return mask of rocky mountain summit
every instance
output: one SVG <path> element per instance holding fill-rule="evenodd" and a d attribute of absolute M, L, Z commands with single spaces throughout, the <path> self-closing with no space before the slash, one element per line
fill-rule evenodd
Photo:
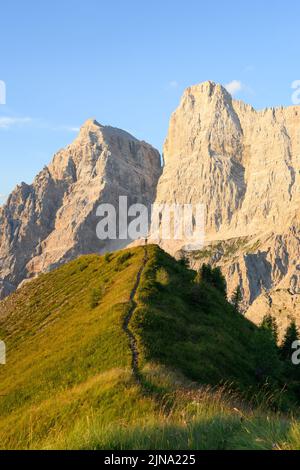
<path fill-rule="evenodd" d="M 299 218 L 300 196 L 300 107 L 279 108 L 256 111 L 250 106 L 234 99 L 222 86 L 209 82 L 187 88 L 178 108 L 172 116 L 164 150 L 165 166 L 158 185 L 156 203 L 203 203 L 205 208 L 205 245 L 204 250 L 190 254 L 194 266 L 205 261 L 221 266 L 226 276 L 230 293 L 239 283 L 242 287 L 245 310 L 249 307 L 248 314 L 258 322 L 266 310 L 279 315 L 284 325 L 289 314 L 298 314 L 300 320 L 300 222 Z M 165 247 L 172 252 L 172 244 L 168 243 Z"/>
<path fill-rule="evenodd" d="M 142 203 L 149 207 L 154 201 L 158 204 L 203 204 L 205 209 L 205 247 L 201 250 L 188 253 L 194 267 L 206 262 L 221 266 L 228 282 L 229 296 L 239 283 L 243 293 L 244 309 L 251 318 L 258 322 L 267 311 L 275 314 L 284 328 L 290 314 L 300 317 L 300 106 L 255 111 L 251 106 L 236 100 L 220 85 L 209 81 L 189 88 L 185 91 L 179 106 L 172 116 L 163 154 L 164 166 L 162 170 L 158 151 L 121 130 L 103 126 L 92 120 L 85 123 L 76 139 L 70 146 L 56 154 L 52 162 L 35 179 L 32 185 L 22 184 L 15 189 L 4 206 L 0 208 L 0 296 L 5 296 L 17 288 L 21 282 L 53 268 L 81 254 L 119 249 L 131 241 L 100 241 L 96 236 L 96 208 L 101 203 L 111 203 L 117 208 L 119 196 L 127 195 L 129 204 Z M 160 245 L 173 254 L 185 248 L 186 241 L 160 240 Z"/>
<path fill-rule="evenodd" d="M 61 264 L 76 257 L 81 254 L 101 252 L 120 248 L 127 244 L 126 240 L 120 241 L 100 241 L 96 235 L 96 225 L 99 220 L 96 216 L 96 209 L 100 203 L 111 203 L 117 208 L 119 195 L 128 196 L 128 204 L 142 203 L 148 206 L 153 202 L 158 179 L 161 173 L 160 153 L 145 142 L 139 141 L 128 133 L 118 129 L 101 125 L 94 120 L 89 120 L 83 125 L 78 136 L 72 144 L 55 155 L 51 163 L 40 172 L 31 185 L 23 183 L 16 188 L 9 197 L 6 204 L 0 208 L 0 297 L 4 297 L 18 287 L 23 280 L 29 279 L 42 272 L 48 271 Z"/>

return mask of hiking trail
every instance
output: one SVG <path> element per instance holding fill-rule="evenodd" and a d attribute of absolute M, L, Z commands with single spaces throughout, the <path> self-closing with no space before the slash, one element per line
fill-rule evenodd
<path fill-rule="evenodd" d="M 141 384 L 141 378 L 138 361 L 139 359 L 139 355 L 136 337 L 130 328 L 130 322 L 137 306 L 135 299 L 136 293 L 140 284 L 141 277 L 145 267 L 149 259 L 148 257 L 147 246 L 144 246 L 144 256 L 142 264 L 138 272 L 134 286 L 130 294 L 130 299 L 131 305 L 127 315 L 124 320 L 123 326 L 123 330 L 126 334 L 129 340 L 129 343 L 132 355 L 132 371 L 136 381 Z"/>

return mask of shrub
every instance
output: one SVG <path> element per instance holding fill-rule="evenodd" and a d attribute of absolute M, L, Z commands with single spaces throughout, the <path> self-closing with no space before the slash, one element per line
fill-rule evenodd
<path fill-rule="evenodd" d="M 240 310 L 240 304 L 242 300 L 242 292 L 240 286 L 237 286 L 236 290 L 234 292 L 231 300 L 234 307 L 237 313 L 238 312 L 239 314 Z"/>
<path fill-rule="evenodd" d="M 281 369 L 281 362 L 279 358 L 278 351 L 274 338 L 270 332 L 266 329 L 261 328 L 254 333 L 253 342 L 253 349 L 255 353 L 256 371 L 256 377 L 259 382 L 265 382 L 268 378 L 272 377 L 274 379 L 280 375 Z"/>
<path fill-rule="evenodd" d="M 227 286 L 225 278 L 222 273 L 220 268 L 218 267 L 213 269 L 210 264 L 203 264 L 203 265 L 197 278 L 202 280 L 213 286 L 215 288 L 226 298 L 227 296 Z"/>
<path fill-rule="evenodd" d="M 86 262 L 81 262 L 79 266 L 79 269 L 82 273 L 86 268 L 87 270 L 88 264 L 87 262 Z"/>
<path fill-rule="evenodd" d="M 179 260 L 178 261 L 179 265 L 183 267 L 184 268 L 189 269 L 189 261 L 183 252 L 180 256 Z"/>
<path fill-rule="evenodd" d="M 106 253 L 104 257 L 106 263 L 109 263 L 111 261 L 111 257 L 112 257 L 111 253 Z"/>
<path fill-rule="evenodd" d="M 98 306 L 103 295 L 103 289 L 101 288 L 94 288 L 91 293 L 90 303 L 90 307 L 93 309 L 97 307 Z"/>
<path fill-rule="evenodd" d="M 212 273 L 212 269 L 211 265 L 207 264 L 203 264 L 201 268 L 201 280 L 208 283 L 208 284 L 212 284 L 212 280 L 213 276 Z"/>
<path fill-rule="evenodd" d="M 126 252 L 122 254 L 118 257 L 117 262 L 117 266 L 121 266 L 123 265 L 133 256 L 131 252 Z"/>
<path fill-rule="evenodd" d="M 268 315 L 265 315 L 260 326 L 261 328 L 262 329 L 270 333 L 270 334 L 273 339 L 275 344 L 277 344 L 278 340 L 278 327 L 276 321 L 276 319 L 270 314 L 266 314 Z"/>
<path fill-rule="evenodd" d="M 212 284 L 218 291 L 222 293 L 222 294 L 226 299 L 227 295 L 227 284 L 225 278 L 222 273 L 220 268 L 218 267 L 212 270 Z"/>
<path fill-rule="evenodd" d="M 161 267 L 161 268 L 158 269 L 156 273 L 156 282 L 157 282 L 161 285 L 166 286 L 168 285 L 170 281 L 168 271 L 167 273 L 166 269 Z"/>
<path fill-rule="evenodd" d="M 299 340 L 299 334 L 295 319 L 292 319 L 286 331 L 280 350 L 281 355 L 284 360 L 289 360 L 291 357 L 293 349 L 292 348 L 294 342 L 298 340 Z"/>

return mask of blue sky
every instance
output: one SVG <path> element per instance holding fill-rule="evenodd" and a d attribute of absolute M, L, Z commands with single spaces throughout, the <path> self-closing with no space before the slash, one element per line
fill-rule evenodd
<path fill-rule="evenodd" d="M 236 80 L 242 85 L 236 96 L 257 108 L 291 104 L 291 83 L 300 78 L 299 59 L 300 30 L 299 26 L 300 4 L 298 0 L 277 1 L 217 0 L 213 2 L 197 0 L 108 1 L 96 0 L 65 0 L 46 2 L 38 0 L 16 1 L 1 3 L 0 52 L 0 80 L 5 81 L 7 89 L 6 105 L 0 105 L 0 196 L 7 195 L 19 181 L 30 182 L 38 171 L 51 160 L 53 153 L 71 142 L 76 137 L 76 130 L 87 118 L 94 117 L 100 122 L 122 128 L 149 142 L 160 150 L 167 131 L 170 114 L 176 107 L 185 87 L 208 79 L 225 84 Z"/>

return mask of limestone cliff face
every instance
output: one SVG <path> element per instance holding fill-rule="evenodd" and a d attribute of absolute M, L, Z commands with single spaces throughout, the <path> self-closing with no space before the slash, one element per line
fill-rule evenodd
<path fill-rule="evenodd" d="M 125 132 L 90 121 L 85 124 L 73 144 L 56 154 L 52 162 L 37 176 L 32 185 L 20 184 L 10 196 L 5 206 L 0 208 L 0 297 L 9 294 L 23 281 L 84 253 L 101 252 L 123 247 L 129 241 L 101 242 L 96 236 L 96 208 L 101 203 L 113 203 L 117 208 L 119 196 L 128 196 L 128 203 L 142 203 L 148 206 L 154 201 L 158 204 L 205 204 L 205 247 L 201 251 L 190 253 L 191 263 L 196 267 L 205 261 L 221 266 L 227 278 L 229 295 L 240 283 L 244 298 L 244 311 L 257 322 L 268 310 L 278 315 L 283 326 L 287 321 L 288 315 L 295 314 L 300 321 L 300 190 L 300 106 L 256 111 L 250 106 L 234 100 L 222 86 L 208 82 L 186 89 L 178 108 L 171 117 L 170 126 L 164 149 L 164 167 L 161 175 L 160 154 L 146 143 L 137 140 Z M 173 242 L 161 240 L 161 246 L 174 254 L 187 245 L 186 240 Z"/>
<path fill-rule="evenodd" d="M 92 120 L 85 123 L 75 141 L 65 149 L 57 153 L 50 164 L 35 179 L 32 185 L 22 184 L 15 189 L 4 206 L 0 208 L 0 296 L 5 296 L 14 290 L 23 280 L 50 269 L 81 254 L 104 251 L 124 246 L 128 241 L 114 242 L 100 241 L 96 235 L 96 225 L 99 220 L 96 216 L 96 209 L 100 203 L 111 203 L 118 207 L 118 196 L 128 196 L 128 204 L 141 203 L 149 206 L 155 197 L 157 181 L 161 173 L 160 154 L 147 143 L 139 141 L 129 134 L 121 130 L 103 126 Z"/>
<path fill-rule="evenodd" d="M 300 107 L 269 109 L 257 112 L 250 106 L 234 100 L 224 88 L 211 82 L 187 88 L 178 108 L 171 117 L 169 130 L 164 149 L 165 166 L 158 185 L 156 203 L 204 203 L 206 216 L 205 227 L 206 245 L 202 252 L 190 255 L 195 266 L 207 261 L 220 265 L 226 275 L 230 294 L 239 282 L 244 294 L 244 306 L 251 315 L 258 304 L 258 298 L 263 304 L 272 305 L 273 296 L 278 304 L 279 289 L 288 296 L 294 296 L 290 313 L 297 312 L 300 289 L 300 225 L 298 216 L 300 204 Z M 178 250 L 178 243 L 160 242 L 170 252 Z M 260 311 L 266 310 L 260 305 Z"/>
<path fill-rule="evenodd" d="M 165 167 L 158 186 L 157 202 L 202 202 L 206 208 L 206 236 L 210 239 L 251 235 L 268 231 L 273 227 L 277 230 L 279 221 L 288 223 L 299 207 L 300 199 L 299 185 L 300 179 L 300 107 L 293 107 L 285 109 L 270 109 L 257 113 L 253 108 L 238 101 L 234 101 L 224 88 L 211 82 L 206 83 L 186 89 L 179 107 L 171 117 L 169 132 L 164 147 Z"/>

